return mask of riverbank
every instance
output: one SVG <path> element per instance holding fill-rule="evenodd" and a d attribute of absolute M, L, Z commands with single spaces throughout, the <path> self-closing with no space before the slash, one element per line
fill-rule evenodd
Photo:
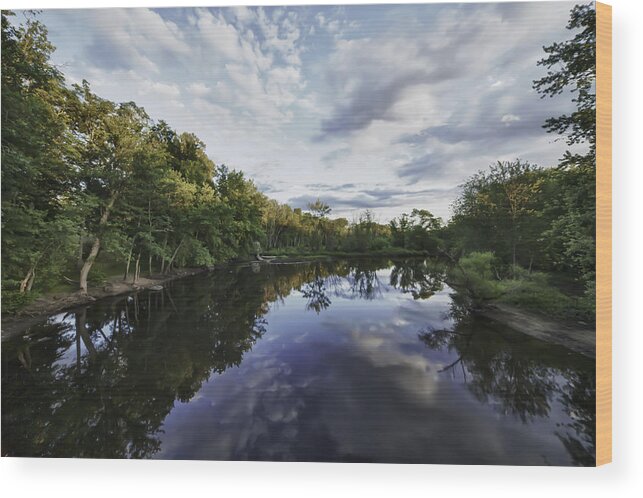
<path fill-rule="evenodd" d="M 373 257 L 416 256 L 424 254 L 416 251 L 403 250 L 388 252 L 380 251 L 368 254 L 337 252 L 301 253 L 278 254 L 276 259 L 268 261 L 246 260 L 234 260 L 207 268 L 187 268 L 176 270 L 168 274 L 156 274 L 140 278 L 136 283 L 123 281 L 122 272 L 107 278 L 102 285 L 89 287 L 87 295 L 83 295 L 78 291 L 60 291 L 40 296 L 16 312 L 11 314 L 3 312 L 1 321 L 2 325 L 1 332 L 2 339 L 21 332 L 32 325 L 40 322 L 49 316 L 76 307 L 93 303 L 97 300 L 140 291 L 156 286 L 161 286 L 170 281 L 208 271 L 228 265 L 271 264 L 293 264 L 347 257 Z"/>
<path fill-rule="evenodd" d="M 480 315 L 505 325 L 512 329 L 549 343 L 559 344 L 571 350 L 592 358 L 596 357 L 596 337 L 595 330 L 582 326 L 551 319 L 542 315 L 503 303 L 495 303 L 479 311 Z"/>
<path fill-rule="evenodd" d="M 72 308 L 92 303 L 101 299 L 132 293 L 158 286 L 162 286 L 171 281 L 209 271 L 209 268 L 185 268 L 166 274 L 157 274 L 139 278 L 136 283 L 123 281 L 121 276 L 110 277 L 102 286 L 89 287 L 86 295 L 80 293 L 80 291 L 55 293 L 39 297 L 14 314 L 2 314 L 2 324 L 1 335 L 3 339 L 19 333 L 32 325 L 40 322 L 49 316 Z"/>
<path fill-rule="evenodd" d="M 88 295 L 83 295 L 78 292 L 61 292 L 40 297 L 15 314 L 2 314 L 2 339 L 18 334 L 33 325 L 42 321 L 52 315 L 76 307 L 92 303 L 97 300 L 140 291 L 156 286 L 162 286 L 173 280 L 206 272 L 216 268 L 190 268 L 178 270 L 170 274 L 159 274 L 140 279 L 136 284 L 122 281 L 122 277 L 113 276 L 102 286 L 89 287 Z M 561 345 L 589 357 L 595 357 L 595 331 L 581 323 L 568 322 L 526 309 L 502 302 L 495 301 L 476 312 L 517 331 L 547 342 Z M 315 254 L 282 256 L 272 261 L 234 261 L 216 266 L 258 264 L 263 265 L 308 263 L 312 261 L 332 259 L 340 257 L 360 257 L 356 254 L 321 253 Z M 369 253 L 371 257 L 400 256 L 400 253 L 386 255 Z M 405 256 L 418 256 L 414 253 L 406 253 Z"/>

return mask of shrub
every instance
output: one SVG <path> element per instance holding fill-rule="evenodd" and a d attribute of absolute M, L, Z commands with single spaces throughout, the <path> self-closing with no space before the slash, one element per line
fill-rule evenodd
<path fill-rule="evenodd" d="M 501 284 L 495 274 L 495 269 L 496 259 L 493 253 L 487 252 L 474 252 L 462 258 L 448 273 L 448 283 L 457 290 L 462 289 L 466 290 L 473 301 L 475 305 L 480 305 L 482 301 L 499 298 L 503 291 Z"/>

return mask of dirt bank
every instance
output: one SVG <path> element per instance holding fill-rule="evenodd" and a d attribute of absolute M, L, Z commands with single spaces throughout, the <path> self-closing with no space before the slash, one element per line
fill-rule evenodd
<path fill-rule="evenodd" d="M 505 325 L 517 331 L 545 341 L 565 346 L 569 349 L 595 359 L 596 351 L 596 331 L 588 326 L 566 324 L 551 320 L 544 316 L 513 307 L 502 303 L 497 303 L 481 311 L 480 314 Z"/>
<path fill-rule="evenodd" d="M 101 299 L 139 291 L 155 286 L 161 286 L 170 281 L 208 271 L 208 268 L 190 268 L 175 271 L 169 274 L 162 274 L 152 275 L 146 278 L 140 278 L 136 284 L 123 281 L 121 277 L 112 277 L 103 285 L 99 287 L 89 287 L 87 295 L 83 295 L 79 292 L 67 293 L 59 293 L 43 296 L 38 298 L 14 315 L 7 315 L 3 314 L 1 335 L 3 339 L 20 333 L 30 326 L 42 321 L 51 315 L 72 308 L 97 301 Z"/>

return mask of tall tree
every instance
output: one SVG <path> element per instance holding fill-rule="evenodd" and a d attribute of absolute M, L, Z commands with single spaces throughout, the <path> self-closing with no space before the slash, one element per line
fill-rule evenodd
<path fill-rule="evenodd" d="M 544 228 L 538 214 L 541 205 L 540 196 L 543 180 L 543 171 L 527 162 L 517 160 L 510 162 L 498 162 L 490 167 L 488 171 L 480 172 L 469 179 L 463 186 L 462 194 L 454 204 L 454 214 L 451 230 L 457 233 L 464 250 L 471 251 L 493 251 L 507 263 L 528 265 L 532 263 L 539 247 L 539 236 Z"/>
<path fill-rule="evenodd" d="M 567 28 L 576 32 L 572 39 L 543 48 L 548 55 L 537 63 L 549 69 L 544 77 L 534 82 L 534 88 L 545 97 L 553 97 L 568 89 L 573 95 L 572 101 L 576 104 L 576 110 L 570 114 L 548 119 L 544 125 L 548 132 L 565 135 L 568 145 L 586 143 L 590 147 L 586 154 L 566 152 L 559 164 L 562 171 L 555 176 L 556 184 L 554 190 L 555 194 L 548 204 L 548 216 L 553 217 L 552 227 L 543 235 L 550 243 L 550 250 L 560 266 L 572 270 L 585 282 L 587 297 L 592 303 L 595 290 L 595 249 L 596 199 L 595 195 L 596 131 L 596 21 L 595 4 L 577 5 L 572 9 Z"/>
<path fill-rule="evenodd" d="M 24 25 L 15 25 L 9 22 L 14 13 L 2 10 L 2 78 L 2 248 L 3 290 L 17 286 L 22 293 L 32 290 L 37 270 L 46 276 L 52 276 L 59 271 L 60 259 L 68 248 L 68 239 L 71 222 L 68 210 L 68 192 L 74 180 L 74 173 L 70 161 L 74 139 L 67 126 L 64 108 L 70 95 L 64 85 L 63 75 L 49 62 L 54 47 L 48 40 L 46 27 L 36 20 L 31 13 L 27 13 Z"/>
<path fill-rule="evenodd" d="M 150 120 L 144 111 L 133 103 L 115 104 L 101 98 L 92 93 L 87 82 L 75 87 L 78 98 L 77 108 L 73 114 L 76 118 L 73 129 L 81 137 L 79 148 L 79 168 L 82 202 L 86 215 L 85 231 L 92 236 L 90 249 L 81 266 L 79 286 L 82 293 L 87 293 L 88 275 L 99 253 L 103 239 L 109 227 L 109 223 L 117 202 L 127 188 L 131 188 L 136 170 L 144 167 L 158 155 L 159 151 L 150 140 Z"/>
<path fill-rule="evenodd" d="M 325 218 L 330 214 L 332 210 L 330 206 L 322 201 L 318 197 L 315 201 L 307 204 L 308 210 L 316 217 L 321 218 Z"/>
<path fill-rule="evenodd" d="M 548 55 L 537 63 L 547 69 L 547 74 L 539 80 L 534 81 L 534 88 L 540 93 L 542 98 L 558 96 L 568 89 L 574 96 L 572 100 L 576 105 L 576 110 L 570 114 L 549 118 L 544 125 L 548 132 L 566 135 L 568 144 L 589 143 L 589 152 L 584 155 L 575 155 L 568 151 L 561 164 L 586 163 L 593 165 L 595 161 L 596 109 L 595 77 L 596 69 L 596 16 L 594 3 L 583 5 L 577 5 L 572 9 L 567 29 L 577 31 L 573 38 L 542 48 Z"/>

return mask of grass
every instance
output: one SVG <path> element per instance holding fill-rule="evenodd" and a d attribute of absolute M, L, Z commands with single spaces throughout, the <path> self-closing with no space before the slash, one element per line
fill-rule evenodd
<path fill-rule="evenodd" d="M 594 309 L 585 295 L 575 296 L 562 293 L 559 289 L 547 283 L 531 280 L 505 280 L 500 282 L 503 292 L 498 301 L 565 320 L 594 322 Z"/>
<path fill-rule="evenodd" d="M 449 272 L 449 284 L 460 291 L 466 291 L 474 306 L 483 306 L 492 302 L 505 303 L 520 308 L 540 313 L 566 321 L 578 321 L 593 322 L 595 318 L 594 300 L 592 294 L 579 292 L 577 287 L 573 292 L 568 284 L 562 288 L 554 284 L 563 281 L 560 277 L 540 272 L 530 272 L 520 267 L 511 268 L 505 274 L 511 277 L 499 278 L 496 259 L 492 253 L 478 253 L 474 252 L 462 258 Z"/>

